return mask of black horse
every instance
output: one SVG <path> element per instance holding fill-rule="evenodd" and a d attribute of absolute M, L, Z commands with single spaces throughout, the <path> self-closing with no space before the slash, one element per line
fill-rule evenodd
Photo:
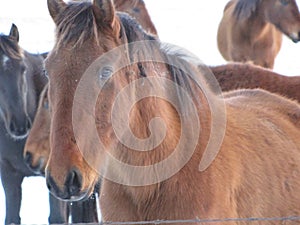
<path fill-rule="evenodd" d="M 23 150 L 28 132 L 29 132 L 36 110 L 39 96 L 44 86 L 47 82 L 47 78 L 43 74 L 43 55 L 31 54 L 23 50 L 18 44 L 19 34 L 17 27 L 13 24 L 8 36 L 4 35 L 0 35 L 0 167 L 1 179 L 5 194 L 6 200 L 6 213 L 5 224 L 12 224 L 10 223 L 20 224 L 20 217 L 19 215 L 21 203 L 21 185 L 24 177 L 35 175 L 26 165 L 23 159 Z M 50 197 L 50 212 L 49 222 L 64 222 L 66 219 L 62 212 L 64 212 L 63 205 L 53 197 Z"/>
<path fill-rule="evenodd" d="M 17 27 L 13 24 L 8 36 L 4 35 L 0 35 L 0 173 L 6 199 L 6 213 L 5 224 L 20 224 L 21 220 L 19 216 L 22 196 L 21 185 L 25 176 L 32 176 L 41 175 L 32 170 L 28 165 L 28 158 L 24 160 L 23 155 L 23 149 L 37 109 L 38 101 L 44 87 L 47 83 L 47 78 L 44 74 L 43 63 L 46 53 L 42 54 L 32 54 L 22 49 L 18 44 L 19 38 L 19 33 Z M 96 207 L 96 198 L 93 197 L 87 200 L 72 204 L 61 201 L 49 194 L 50 214 L 49 219 L 49 223 L 67 223 L 71 214 L 73 223 L 85 223 L 98 222 Z"/>

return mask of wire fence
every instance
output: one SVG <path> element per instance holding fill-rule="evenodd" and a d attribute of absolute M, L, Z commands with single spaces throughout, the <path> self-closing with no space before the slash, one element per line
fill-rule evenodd
<path fill-rule="evenodd" d="M 250 225 L 252 221 L 253 222 L 268 222 L 273 221 L 273 222 L 277 221 L 286 222 L 293 222 L 298 221 L 300 225 L 300 216 L 288 216 L 286 217 L 260 217 L 238 218 L 229 218 L 207 219 L 203 219 L 197 218 L 193 219 L 177 220 L 163 220 L 141 221 L 137 221 L 119 222 L 115 222 L 109 221 L 97 223 L 97 225 L 135 225 L 140 224 L 138 225 L 157 224 L 157 225 L 164 224 L 186 224 L 190 223 L 199 224 L 204 224 L 202 225 L 217 223 L 243 222 L 249 222 Z M 99 201 L 95 201 L 97 202 L 97 208 L 98 218 L 101 218 L 101 212 L 100 208 Z M 97 199 L 99 197 L 98 193 L 95 193 Z M 95 223 L 91 223 L 89 224 L 85 224 L 88 225 L 95 225 Z"/>
<path fill-rule="evenodd" d="M 220 223 L 241 222 L 249 222 L 250 225 L 252 221 L 253 222 L 268 222 L 272 221 L 291 222 L 300 221 L 300 216 L 291 216 L 287 217 L 264 217 L 266 218 L 260 217 L 240 218 L 233 218 L 213 219 L 198 219 L 200 218 L 181 220 L 163 220 L 143 221 L 139 221 L 119 222 L 102 222 L 97 224 L 102 225 L 135 225 L 139 224 L 140 225 L 155 224 L 159 225 L 160 224 L 186 224 L 190 223 L 199 224 L 207 224 Z M 90 223 L 90 225 L 94 225 L 96 223 Z"/>

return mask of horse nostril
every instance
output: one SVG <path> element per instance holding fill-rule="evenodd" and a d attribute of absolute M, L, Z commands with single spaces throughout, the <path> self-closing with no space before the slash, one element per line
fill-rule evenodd
<path fill-rule="evenodd" d="M 24 160 L 26 164 L 30 167 L 31 167 L 32 162 L 32 158 L 33 158 L 31 153 L 30 152 L 26 152 L 25 157 L 24 155 Z"/>
<path fill-rule="evenodd" d="M 55 196 L 60 197 L 61 192 L 60 191 L 52 176 L 48 174 L 46 176 L 46 184 L 49 191 L 55 195 Z"/>
<path fill-rule="evenodd" d="M 73 169 L 69 174 L 66 180 L 66 184 L 67 190 L 70 196 L 70 197 L 78 195 L 82 186 L 82 176 L 80 172 L 76 169 Z"/>
<path fill-rule="evenodd" d="M 26 127 L 25 129 L 28 130 L 31 128 L 32 124 L 31 120 L 28 118 L 27 117 L 26 124 L 25 128 Z"/>
<path fill-rule="evenodd" d="M 21 124 L 19 125 L 13 120 L 10 122 L 9 129 L 11 133 L 12 134 L 18 137 L 25 135 L 27 135 L 28 130 L 31 128 L 31 121 L 28 119 L 26 119 L 25 123 L 21 125 Z"/>
<path fill-rule="evenodd" d="M 17 129 L 17 126 L 15 122 L 13 121 L 11 121 L 10 124 L 9 128 L 12 133 L 16 133 Z"/>

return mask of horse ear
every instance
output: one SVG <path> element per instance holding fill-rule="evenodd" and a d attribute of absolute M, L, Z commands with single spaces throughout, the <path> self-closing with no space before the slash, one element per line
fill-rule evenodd
<path fill-rule="evenodd" d="M 10 37 L 16 41 L 19 42 L 19 32 L 17 26 L 14 24 L 13 23 L 10 30 L 9 37 Z"/>
<path fill-rule="evenodd" d="M 93 5 L 93 9 L 94 15 L 96 19 L 97 24 L 102 24 L 104 23 L 112 27 L 113 27 L 114 22 L 115 18 L 115 9 L 114 4 L 112 0 L 94 0 Z"/>
<path fill-rule="evenodd" d="M 50 14 L 52 18 L 55 23 L 57 22 L 57 17 L 59 14 L 67 5 L 63 0 L 47 0 L 48 9 Z"/>

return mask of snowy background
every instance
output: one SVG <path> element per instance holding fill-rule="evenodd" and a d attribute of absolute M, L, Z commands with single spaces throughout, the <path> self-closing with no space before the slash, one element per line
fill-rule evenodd
<path fill-rule="evenodd" d="M 223 9 L 228 0 L 212 0 L 208 1 L 192 0 L 144 0 L 162 41 L 178 45 L 187 49 L 197 55 L 205 63 L 209 65 L 217 65 L 224 64 L 225 62 L 218 51 L 216 41 L 217 28 L 223 12 Z M 34 53 L 39 52 L 41 53 L 52 49 L 54 38 L 54 25 L 48 13 L 46 0 L 0 0 L 0 33 L 8 34 L 12 23 L 15 23 L 18 27 L 20 35 L 20 45 L 26 50 Z M 25 178 L 23 185 L 23 197 L 21 211 L 22 224 L 46 224 L 49 212 L 48 199 L 48 194 L 44 178 L 39 177 L 33 178 Z M 283 43 L 281 51 L 276 59 L 274 71 L 291 76 L 296 75 L 300 75 L 300 44 L 295 44 L 285 37 Z M 0 225 L 4 224 L 5 210 L 5 199 L 2 187 L 0 184 Z"/>

